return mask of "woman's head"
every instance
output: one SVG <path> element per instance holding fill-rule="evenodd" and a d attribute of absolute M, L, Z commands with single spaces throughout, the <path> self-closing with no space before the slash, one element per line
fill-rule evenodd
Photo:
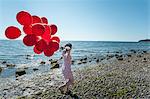
<path fill-rule="evenodd" d="M 72 48 L 72 44 L 71 43 L 67 43 L 64 47 L 70 47 L 71 50 Z"/>
<path fill-rule="evenodd" d="M 66 51 L 68 51 L 72 49 L 72 44 L 71 43 L 67 43 L 64 47 Z"/>

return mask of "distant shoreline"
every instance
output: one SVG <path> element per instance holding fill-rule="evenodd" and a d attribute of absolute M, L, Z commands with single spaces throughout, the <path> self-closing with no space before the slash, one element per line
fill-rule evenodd
<path fill-rule="evenodd" d="M 145 39 L 144 40 L 140 40 L 137 42 L 150 42 L 150 39 Z"/>

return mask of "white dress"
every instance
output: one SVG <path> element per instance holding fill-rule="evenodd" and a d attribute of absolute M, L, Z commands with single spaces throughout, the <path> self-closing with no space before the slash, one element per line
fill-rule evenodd
<path fill-rule="evenodd" d="M 66 81 L 66 84 L 68 81 L 68 85 L 71 85 L 72 84 L 74 80 L 73 75 L 71 69 L 71 56 L 69 51 L 65 52 L 64 50 L 62 54 L 63 58 L 62 71 L 64 77 Z"/>

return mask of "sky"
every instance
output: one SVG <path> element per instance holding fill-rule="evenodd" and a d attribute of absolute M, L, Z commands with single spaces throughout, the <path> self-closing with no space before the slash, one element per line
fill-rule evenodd
<path fill-rule="evenodd" d="M 23 11 L 27 11 L 32 15 L 44 16 L 48 18 L 49 24 L 56 24 L 58 28 L 58 31 L 56 35 L 58 35 L 61 39 L 62 40 L 69 40 L 92 41 L 137 41 L 141 39 L 145 39 L 150 38 L 150 0 L 0 0 L 0 39 L 6 39 L 5 34 L 5 29 L 9 26 L 11 25 L 19 27 L 22 31 L 22 27 L 16 20 L 16 14 L 20 11 L 25 10 Z M 24 34 L 22 33 L 23 34 L 19 39 L 23 38 Z"/>

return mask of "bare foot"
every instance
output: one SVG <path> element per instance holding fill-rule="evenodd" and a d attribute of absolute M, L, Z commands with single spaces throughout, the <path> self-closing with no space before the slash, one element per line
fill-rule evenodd
<path fill-rule="evenodd" d="M 63 94 L 64 94 L 63 86 L 62 86 L 60 87 L 59 88 L 59 89 L 62 95 Z"/>

